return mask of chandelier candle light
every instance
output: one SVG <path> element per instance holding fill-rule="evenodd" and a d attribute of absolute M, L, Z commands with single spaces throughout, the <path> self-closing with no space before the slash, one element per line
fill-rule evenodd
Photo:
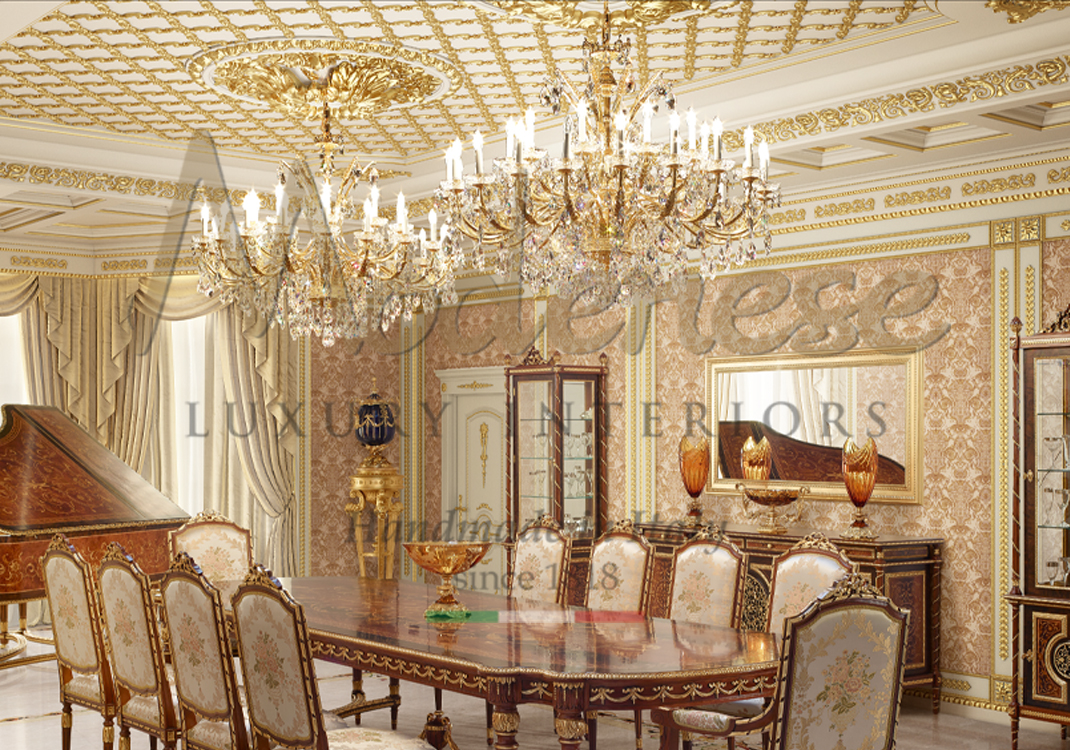
<path fill-rule="evenodd" d="M 200 271 L 199 289 L 207 295 L 220 294 L 225 302 L 233 301 L 287 327 L 293 337 L 315 335 L 328 347 L 339 337 L 362 337 L 371 323 L 386 331 L 400 314 L 409 319 L 416 310 L 433 311 L 438 303 L 455 304 L 455 272 L 464 262 L 462 250 L 450 240 L 450 226 L 439 227 L 433 211 L 430 216 L 430 238 L 422 228 L 418 235 L 408 220 L 404 195 L 399 191 L 394 223 L 379 215 L 378 172 L 369 164 L 361 167 L 355 158 L 341 174 L 335 169 L 334 154 L 343 150 L 339 139 L 331 134 L 331 104 L 323 103 L 319 143 L 321 162 L 315 177 L 303 159 L 280 163 L 275 194 L 275 216 L 260 220 L 261 197 L 251 190 L 243 199 L 244 223 L 226 219 L 223 231 L 206 200 L 201 209 L 201 235 L 194 238 L 193 247 Z M 350 232 L 346 222 L 357 219 L 352 193 L 362 177 L 369 182 L 369 192 L 362 205 L 361 229 Z M 289 172 L 301 191 L 294 217 L 290 218 L 286 177 Z M 303 247 L 295 228 L 299 214 L 306 216 L 311 237 Z"/>
<path fill-rule="evenodd" d="M 627 304 L 634 298 L 652 298 L 659 287 L 684 279 L 690 259 L 697 258 L 700 275 L 709 280 L 720 270 L 744 264 L 771 250 L 769 210 L 779 204 L 779 186 L 768 182 L 768 147 L 764 140 L 758 143 L 755 165 L 755 133 L 749 126 L 745 131 L 742 167 L 724 157 L 724 129 L 719 119 L 699 124 L 697 114 L 689 108 L 682 124 L 671 89 L 659 73 L 634 96 L 638 77 L 630 58 L 630 40 L 612 42 L 609 15 L 606 11 L 600 41 L 585 40 L 582 46 L 588 82 L 580 92 L 561 74 L 545 85 L 540 99 L 556 115 L 565 112 L 560 159 L 536 147 L 534 110 L 528 109 L 524 119 L 507 123 L 506 154 L 486 166 L 481 133 L 473 135 L 474 173 L 464 173 L 461 141 L 455 141 L 445 155 L 445 179 L 435 194 L 436 206 L 457 232 L 476 242 L 473 261 L 478 269 L 491 268 L 502 276 L 515 276 L 535 292 L 550 290 L 599 305 Z M 654 117 L 659 97 L 668 107 L 667 125 L 655 125 Z M 624 69 L 618 77 L 612 69 L 614 61 Z M 658 143 L 655 130 L 664 134 Z"/>

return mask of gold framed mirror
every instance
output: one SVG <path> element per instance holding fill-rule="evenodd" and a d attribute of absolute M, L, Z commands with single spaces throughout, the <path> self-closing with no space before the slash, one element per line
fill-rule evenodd
<path fill-rule="evenodd" d="M 689 430 L 704 428 L 710 436 L 712 466 L 706 492 L 721 495 L 738 495 L 735 484 L 741 480 L 740 451 L 748 436 L 758 443 L 765 436 L 772 445 L 773 462 L 770 486 L 787 488 L 808 485 L 813 499 L 848 500 L 842 476 L 842 446 L 849 437 L 860 445 L 872 436 L 880 454 L 877 483 L 869 502 L 916 504 L 922 502 L 922 476 L 923 352 L 917 349 L 854 350 L 836 355 L 778 355 L 747 357 L 713 357 L 706 359 L 706 411 L 704 425 L 688 424 Z"/>

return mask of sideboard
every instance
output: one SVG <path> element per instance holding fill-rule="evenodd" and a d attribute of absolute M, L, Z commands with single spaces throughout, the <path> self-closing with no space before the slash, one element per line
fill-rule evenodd
<path fill-rule="evenodd" d="M 943 539 L 936 537 L 919 538 L 888 534 L 872 540 L 842 539 L 823 531 L 871 580 L 875 586 L 899 606 L 911 612 L 907 639 L 904 687 L 931 687 L 933 712 L 939 713 L 941 687 L 940 666 L 940 615 Z M 738 524 L 726 524 L 723 534 L 748 554 L 742 621 L 743 628 L 761 630 L 765 627 L 770 578 L 773 560 L 803 538 L 817 530 L 802 527 L 790 528 L 786 534 L 759 533 L 755 527 Z M 646 523 L 637 525 L 655 549 L 648 613 L 659 618 L 668 615 L 671 573 L 675 549 L 694 535 L 695 529 L 677 524 Z M 570 562 L 567 601 L 571 604 L 581 605 L 587 582 L 591 547 L 588 538 L 574 545 Z"/>

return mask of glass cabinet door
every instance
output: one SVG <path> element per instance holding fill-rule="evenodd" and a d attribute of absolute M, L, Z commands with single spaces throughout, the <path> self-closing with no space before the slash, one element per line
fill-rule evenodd
<path fill-rule="evenodd" d="M 1036 525 L 1035 536 L 1035 577 L 1038 587 L 1070 587 L 1070 480 L 1070 364 L 1070 357 L 1038 356 L 1033 362 L 1032 382 L 1034 427 L 1032 444 L 1026 447 L 1032 453 L 1035 484 L 1033 500 Z"/>
<path fill-rule="evenodd" d="M 595 382 L 589 379 L 571 379 L 565 378 L 562 383 L 562 411 L 561 415 L 562 437 L 563 528 L 571 534 L 593 531 L 595 523 L 595 483 L 596 479 L 595 454 Z"/>
<path fill-rule="evenodd" d="M 552 379 L 517 381 L 516 416 L 516 444 L 518 491 L 518 517 L 521 528 L 544 514 L 554 515 L 553 498 L 553 438 Z"/>

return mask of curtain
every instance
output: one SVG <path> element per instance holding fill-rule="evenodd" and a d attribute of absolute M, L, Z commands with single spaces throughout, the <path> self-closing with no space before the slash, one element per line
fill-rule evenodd
<path fill-rule="evenodd" d="M 222 362 L 227 403 L 225 425 L 238 446 L 238 455 L 259 507 L 272 521 L 265 557 L 261 560 L 279 575 L 286 575 L 295 569 L 293 533 L 295 526 L 294 480 L 294 459 L 297 435 L 288 417 L 296 408 L 295 350 L 288 334 L 279 326 L 270 327 L 261 318 L 245 314 L 233 305 L 217 313 L 217 342 Z"/>

